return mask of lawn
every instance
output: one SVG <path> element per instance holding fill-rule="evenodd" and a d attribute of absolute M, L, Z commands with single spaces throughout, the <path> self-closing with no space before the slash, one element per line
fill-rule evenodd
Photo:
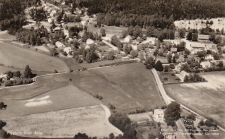
<path fill-rule="evenodd" d="M 65 75 L 72 79 L 74 85 L 83 90 L 93 95 L 98 95 L 103 97 L 103 102 L 106 104 L 111 104 L 116 107 L 116 110 L 120 112 L 126 113 L 134 111 L 137 109 L 143 109 L 150 110 L 164 105 L 164 102 L 159 93 L 156 86 L 153 75 L 152 75 L 151 71 L 146 69 L 143 64 L 139 63 L 135 63 L 133 64 L 129 64 L 117 66 L 100 68 L 87 71 L 71 73 L 67 73 L 69 74 Z"/>
<path fill-rule="evenodd" d="M 14 46 L 17 44 L 12 44 L 7 42 L 3 43 L 0 42 L 0 64 L 4 64 L 6 66 L 12 66 L 16 68 L 23 69 L 24 69 L 26 65 L 29 65 L 30 67 L 33 71 L 50 72 L 54 72 L 54 70 L 57 70 L 59 72 L 64 72 L 68 71 L 68 68 L 66 64 L 62 61 L 56 58 L 52 57 L 39 53 L 18 47 Z"/>
<path fill-rule="evenodd" d="M 180 81 L 178 77 L 173 74 L 175 73 L 171 72 L 159 72 L 160 77 L 161 81 L 165 84 L 176 83 L 181 83 L 178 81 Z"/>
<path fill-rule="evenodd" d="M 123 133 L 108 122 L 108 117 L 110 116 L 110 112 L 105 105 L 96 105 L 94 106 L 89 106 L 76 108 L 50 112 L 30 115 L 26 116 L 12 117 L 3 119 L 7 124 L 3 129 L 10 133 L 18 134 L 20 136 L 32 137 L 59 138 L 69 138 L 67 137 L 73 138 L 75 134 L 79 133 L 85 133 L 89 136 L 96 136 L 99 138 L 108 137 L 110 133 L 114 133 L 115 137 L 116 136 Z"/>
<path fill-rule="evenodd" d="M 200 75 L 205 78 L 208 82 L 196 83 L 179 84 L 171 85 L 165 85 L 165 87 L 169 95 L 177 101 L 187 106 L 200 114 L 205 116 L 206 117 L 211 118 L 217 121 L 221 126 L 225 127 L 225 91 L 224 93 L 225 87 L 224 88 L 225 80 L 225 72 L 210 72 L 206 73 L 201 73 Z"/>

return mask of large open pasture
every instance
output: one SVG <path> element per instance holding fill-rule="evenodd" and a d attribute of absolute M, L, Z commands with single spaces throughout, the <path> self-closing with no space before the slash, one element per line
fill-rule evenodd
<path fill-rule="evenodd" d="M 88 106 L 96 105 L 101 104 L 101 102 L 87 93 L 80 90 L 74 86 L 72 85 L 68 85 L 60 88 L 54 89 L 52 89 L 52 90 L 40 95 L 27 99 L 4 99 L 0 101 L 2 101 L 6 104 L 7 104 L 8 108 L 3 112 L 5 113 L 0 113 L 0 118 L 4 118 L 11 117 L 20 116 L 39 113 L 66 109 L 73 108 Z M 29 94 L 29 91 L 25 92 Z"/>
<path fill-rule="evenodd" d="M 52 90 L 66 86 L 69 84 L 69 80 L 61 75 L 59 74 L 55 74 L 53 75 L 44 76 L 38 77 L 37 76 L 36 81 L 35 83 L 31 85 L 19 86 L 12 87 L 1 89 L 0 90 L 0 100 L 5 99 L 28 99 L 42 94 Z"/>
<path fill-rule="evenodd" d="M 62 61 L 56 58 L 52 57 L 39 53 L 25 49 L 15 46 L 17 44 L 13 44 L 6 42 L 0 42 L 0 64 L 2 64 L 6 66 L 12 66 L 16 68 L 24 69 L 26 65 L 29 65 L 32 70 L 35 71 L 50 72 L 54 72 L 54 70 L 57 70 L 59 72 L 64 72 L 68 71 L 68 66 Z"/>
<path fill-rule="evenodd" d="M 201 73 L 201 76 L 205 78 L 208 82 L 200 83 L 175 84 L 173 85 L 165 85 L 165 87 L 170 96 L 176 100 L 177 101 L 183 104 L 197 112 L 209 118 L 211 118 L 217 121 L 221 126 L 225 127 L 225 90 L 225 85 L 224 87 L 225 81 L 225 72 L 209 72 L 207 73 Z"/>
<path fill-rule="evenodd" d="M 137 109 L 144 109 L 149 110 L 157 107 L 161 107 L 164 103 L 163 100 L 158 92 L 153 76 L 150 70 L 147 70 L 143 64 L 139 63 L 135 63 L 133 64 L 129 64 L 118 66 L 99 68 L 81 72 L 67 73 L 69 74 L 65 75 L 71 78 L 74 85 L 83 90 L 93 95 L 98 95 L 103 97 L 102 101 L 106 104 L 111 104 L 116 107 L 116 110 L 120 112 L 127 113 L 133 111 Z"/>
<path fill-rule="evenodd" d="M 116 136 L 123 133 L 108 122 L 108 117 L 110 116 L 110 112 L 106 106 L 102 105 L 95 105 L 93 106 L 89 106 L 76 108 L 50 112 L 16 117 L 5 118 L 2 120 L 7 122 L 7 125 L 3 129 L 9 133 L 16 134 L 20 136 L 33 137 L 39 137 L 64 138 L 68 137 L 73 138 L 75 134 L 79 133 L 85 133 L 89 136 L 96 136 L 99 138 L 108 137 L 110 133 L 114 133 Z"/>

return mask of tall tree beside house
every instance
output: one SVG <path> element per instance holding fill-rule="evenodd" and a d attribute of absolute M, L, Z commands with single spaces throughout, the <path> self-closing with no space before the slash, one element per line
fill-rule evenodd
<path fill-rule="evenodd" d="M 24 73 L 24 77 L 27 78 L 31 78 L 32 76 L 32 71 L 29 66 L 30 65 L 26 65 Z"/>
<path fill-rule="evenodd" d="M 181 105 L 176 102 L 174 102 L 170 103 L 167 107 L 167 108 L 164 113 L 164 117 L 167 123 L 168 122 L 175 121 L 179 119 L 180 117 L 181 110 L 180 106 Z"/>
<path fill-rule="evenodd" d="M 189 31 L 186 37 L 187 40 L 192 40 L 192 32 Z"/>
<path fill-rule="evenodd" d="M 172 63 L 172 54 L 168 54 L 167 57 L 168 63 Z"/>
<path fill-rule="evenodd" d="M 155 61 L 153 57 L 148 57 L 145 62 L 146 63 L 144 63 L 147 69 L 151 69 L 155 67 Z"/>
<path fill-rule="evenodd" d="M 180 38 L 184 38 L 185 36 L 185 29 L 181 29 L 177 32 L 179 32 L 179 36 Z"/>
<path fill-rule="evenodd" d="M 161 60 L 157 61 L 155 65 L 155 69 L 158 71 L 163 71 L 163 67 L 161 61 L 159 61 Z"/>
<path fill-rule="evenodd" d="M 100 28 L 102 29 L 100 31 L 102 36 L 106 36 L 106 33 L 104 28 Z"/>
<path fill-rule="evenodd" d="M 198 41 L 198 33 L 192 33 L 192 41 Z"/>
<path fill-rule="evenodd" d="M 138 51 L 136 50 L 132 50 L 130 53 L 132 58 L 134 58 L 138 56 Z"/>

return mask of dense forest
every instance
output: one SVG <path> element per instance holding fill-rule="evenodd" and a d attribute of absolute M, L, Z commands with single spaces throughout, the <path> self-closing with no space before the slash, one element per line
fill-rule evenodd
<path fill-rule="evenodd" d="M 88 14 L 98 14 L 98 25 L 102 24 L 120 26 L 118 25 L 129 26 L 134 26 L 138 25 L 142 27 L 149 26 L 153 26 L 157 28 L 169 28 L 174 20 L 187 19 L 194 19 L 199 18 L 204 19 L 208 18 L 225 17 L 225 11 L 224 9 L 225 5 L 224 0 L 66 0 L 67 4 L 73 3 L 73 8 L 80 7 L 88 7 Z"/>
<path fill-rule="evenodd" d="M 0 17 L 0 30 L 8 30 L 10 34 L 12 34 L 14 35 L 17 31 L 19 29 L 24 25 L 26 24 L 26 20 L 24 12 L 25 8 L 40 3 L 40 0 L 5 0 L 1 2 Z"/>

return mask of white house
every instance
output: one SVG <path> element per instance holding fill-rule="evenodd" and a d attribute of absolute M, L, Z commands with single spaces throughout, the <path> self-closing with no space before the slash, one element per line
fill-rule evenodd
<path fill-rule="evenodd" d="M 64 44 L 58 41 L 54 44 L 59 48 L 63 48 L 66 47 Z"/>
<path fill-rule="evenodd" d="M 188 72 L 182 70 L 180 73 L 181 74 L 175 74 L 180 80 L 180 82 L 184 82 L 185 77 L 190 75 L 190 73 L 186 73 Z"/>
<path fill-rule="evenodd" d="M 0 79 L 5 80 L 7 79 L 7 74 L 0 74 Z"/>
<path fill-rule="evenodd" d="M 91 39 L 87 39 L 86 44 L 89 45 L 94 43 L 95 42 Z"/>
<path fill-rule="evenodd" d="M 211 61 L 215 59 L 214 58 L 213 55 L 209 54 L 205 56 L 205 60 Z"/>
<path fill-rule="evenodd" d="M 211 65 L 212 64 L 208 61 L 204 61 L 200 63 L 201 67 L 204 69 L 209 68 Z"/>
<path fill-rule="evenodd" d="M 129 35 L 125 37 L 123 42 L 126 43 L 130 43 L 132 39 L 133 38 Z"/>
<path fill-rule="evenodd" d="M 164 120 L 164 110 L 162 109 L 154 109 L 153 116 L 154 121 L 159 122 Z"/>
<path fill-rule="evenodd" d="M 68 55 L 71 51 L 72 53 L 72 51 L 71 47 L 65 47 L 64 49 L 64 53 L 65 51 Z"/>

